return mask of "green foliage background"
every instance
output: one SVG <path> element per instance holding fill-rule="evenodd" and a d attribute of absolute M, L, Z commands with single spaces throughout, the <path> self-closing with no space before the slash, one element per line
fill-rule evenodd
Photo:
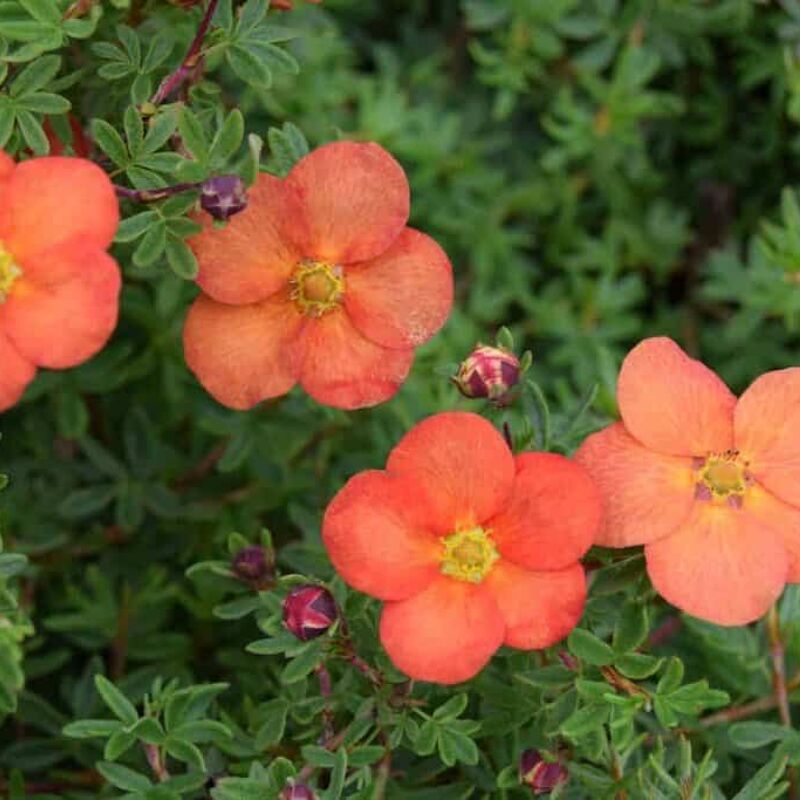
<path fill-rule="evenodd" d="M 15 156 L 48 151 L 44 117 L 68 140 L 67 110 L 90 131 L 96 158 L 120 184 L 147 189 L 235 170 L 251 182 L 259 167 L 281 175 L 311 146 L 340 137 L 379 141 L 406 167 L 413 190 L 412 224 L 435 236 L 450 254 L 457 277 L 457 306 L 443 333 L 420 351 L 412 376 L 394 400 L 379 408 L 349 414 L 316 406 L 299 392 L 244 414 L 220 408 L 204 394 L 184 366 L 179 336 L 196 265 L 183 240 L 194 231 L 192 194 L 145 206 L 126 203 L 115 253 L 126 276 L 120 326 L 106 351 L 75 371 L 41 374 L 20 405 L 0 418 L 0 463 L 10 480 L 0 499 L 0 524 L 7 552 L 0 557 L 1 793 L 11 797 L 255 800 L 275 798 L 288 777 L 302 770 L 324 799 L 522 797 L 515 764 L 525 746 L 561 754 L 572 773 L 563 798 L 770 798 L 791 796 L 792 764 L 800 762 L 800 732 L 780 725 L 771 696 L 772 663 L 764 625 L 728 630 L 676 615 L 651 592 L 638 552 L 592 553 L 593 583 L 584 621 L 567 643 L 544 654 L 501 653 L 471 684 L 451 690 L 403 683 L 376 644 L 377 605 L 336 582 L 319 542 L 319 522 L 326 503 L 351 473 L 381 466 L 390 448 L 417 419 L 442 409 L 471 407 L 447 382 L 450 366 L 507 324 L 521 349 L 533 349 L 532 386 L 510 410 L 480 409 L 497 422 L 508 421 L 518 444 L 567 452 L 614 414 L 614 377 L 623 352 L 644 335 L 667 333 L 719 371 L 738 392 L 762 371 L 797 364 L 800 317 L 800 206 L 794 192 L 800 146 L 800 4 L 795 0 L 332 0 L 281 15 L 264 0 L 223 1 L 206 44 L 205 76 L 182 101 L 146 106 L 159 81 L 180 63 L 202 14 L 158 0 L 104 0 L 66 21 L 67 0 L 0 1 L 0 145 Z M 229 576 L 229 553 L 261 536 L 271 529 L 280 573 L 329 581 L 344 608 L 359 654 L 387 676 L 377 689 L 341 657 L 335 634 L 302 646 L 280 631 L 280 600 L 293 578 L 259 594 Z M 800 592 L 790 587 L 781 603 L 779 620 L 790 680 L 800 665 Z M 320 747 L 326 706 L 313 670 L 324 659 L 333 676 L 332 713 L 339 747 Z M 169 780 L 147 766 L 147 749 L 168 766 Z M 555 653 L 568 648 L 577 660 L 574 672 Z"/>

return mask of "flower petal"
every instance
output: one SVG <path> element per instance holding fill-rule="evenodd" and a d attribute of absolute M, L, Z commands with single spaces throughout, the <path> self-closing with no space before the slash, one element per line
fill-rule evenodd
<path fill-rule="evenodd" d="M 484 586 L 456 580 L 444 576 L 437 579 L 424 591 L 405 600 L 385 604 L 380 622 L 380 637 L 383 645 L 395 666 L 411 678 L 444 684 L 455 684 L 472 678 L 486 665 L 503 640 L 505 623 L 491 592 Z"/>
<path fill-rule="evenodd" d="M 602 499 L 598 489 L 584 468 L 564 456 L 548 453 L 524 453 L 516 458 L 516 474 L 510 498 L 501 512 L 487 523 L 499 551 L 503 557 L 528 570 L 561 570 L 577 562 L 592 544 L 599 528 L 602 508 Z"/>
<path fill-rule="evenodd" d="M 781 593 L 787 577 L 789 559 L 781 537 L 762 524 L 757 517 L 742 509 L 733 509 L 697 501 L 688 520 L 671 536 L 645 546 L 645 552 L 648 572 L 655 588 L 667 601 L 693 616 L 721 625 L 741 625 L 760 619 Z"/>
<path fill-rule="evenodd" d="M 800 582 L 800 509 L 783 501 L 757 484 L 750 488 L 744 500 L 744 509 L 751 515 L 759 520 L 763 525 L 779 535 L 783 541 L 789 557 L 789 573 L 787 578 L 788 582 Z"/>
<path fill-rule="evenodd" d="M 17 165 L 4 187 L 0 205 L 0 238 L 18 260 L 79 238 L 82 243 L 104 249 L 109 246 L 115 234 L 119 220 L 118 202 L 111 181 L 102 169 L 86 159 L 63 157 L 43 157 L 29 160 Z"/>
<path fill-rule="evenodd" d="M 10 176 L 16 166 L 15 160 L 2 150 L 0 150 L 0 179 L 4 179 Z"/>
<path fill-rule="evenodd" d="M 456 530 L 483 523 L 501 510 L 511 494 L 516 470 L 513 456 L 499 432 L 486 420 L 476 414 L 465 412 L 445 412 L 428 417 L 408 432 L 392 451 L 387 462 L 388 472 L 413 477 L 419 485 L 426 487 L 434 512 L 432 527 L 441 536 Z"/>
<path fill-rule="evenodd" d="M 342 308 L 308 322 L 297 343 L 298 380 L 307 393 L 319 403 L 345 409 L 354 409 L 378 405 L 394 396 L 408 375 L 414 356 L 414 349 L 392 350 L 381 347 L 365 338 L 354 326 Z"/>
<path fill-rule="evenodd" d="M 13 406 L 19 401 L 28 385 L 35 378 L 36 368 L 31 362 L 22 356 L 6 335 L 4 330 L 0 327 L 0 412 L 7 410 Z"/>
<path fill-rule="evenodd" d="M 282 180 L 262 172 L 248 192 L 248 204 L 246 209 L 233 217 L 223 229 L 215 228 L 213 219 L 207 214 L 199 215 L 198 220 L 203 223 L 204 230 L 191 238 L 189 243 L 199 262 L 198 284 L 210 297 L 221 302 L 233 304 L 254 303 L 265 299 L 285 286 L 293 270 L 302 257 L 290 240 L 287 228 L 295 223 L 301 212 L 297 193 Z"/>
<path fill-rule="evenodd" d="M 687 356 L 675 342 L 664 336 L 645 340 L 630 351 L 623 363 L 618 382 L 618 403 L 623 421 L 630 434 L 647 447 L 665 454 L 703 456 L 710 452 L 725 451 L 733 446 L 733 411 L 736 401 L 734 396 L 717 375 L 700 362 Z"/>
<path fill-rule="evenodd" d="M 296 382 L 291 351 L 292 342 L 299 332 L 304 319 L 285 296 L 272 298 L 257 304 L 234 306 L 223 304 L 201 294 L 189 310 L 184 329 L 184 348 L 187 365 L 207 391 L 221 404 L 238 409 L 248 409 L 266 399 L 282 395 L 289 391 Z"/>
<path fill-rule="evenodd" d="M 442 543 L 425 529 L 426 517 L 424 499 L 420 497 L 419 487 L 411 480 L 379 471 L 366 471 L 353 476 L 332 500 L 325 513 L 322 529 L 322 538 L 335 569 L 350 586 L 367 594 L 386 600 L 400 600 L 423 591 L 440 573 Z"/>
<path fill-rule="evenodd" d="M 24 262 L 22 275 L 14 285 L 6 301 L 0 308 L 0 318 L 7 334 L 22 355 L 36 365 L 56 369 L 72 367 L 85 361 L 97 353 L 107 342 L 117 324 L 121 277 L 118 265 L 105 251 L 73 241 L 72 245 L 63 245 L 30 257 Z"/>
<path fill-rule="evenodd" d="M 541 572 L 528 571 L 501 559 L 484 581 L 493 594 L 506 624 L 504 644 L 523 649 L 540 649 L 554 644 L 562 639 L 575 627 L 582 615 L 586 596 L 586 583 L 583 568 L 577 563 L 564 570 Z"/>
<path fill-rule="evenodd" d="M 377 144 L 339 141 L 318 148 L 298 162 L 286 178 L 287 183 L 301 194 L 304 208 L 303 218 L 296 221 L 293 236 L 305 256 L 340 264 L 371 260 L 386 250 L 404 227 L 409 215 L 410 193 L 408 182 L 403 169 L 392 156 Z"/>
<path fill-rule="evenodd" d="M 603 497 L 604 511 L 596 543 L 607 547 L 627 547 L 658 540 L 675 531 L 688 517 L 694 501 L 694 484 L 691 459 L 665 455 L 645 448 L 627 432 L 623 423 L 616 423 L 587 438 L 575 455 L 576 462 L 584 466 L 599 488 Z"/>
<path fill-rule="evenodd" d="M 405 228 L 386 251 L 373 260 L 348 267 L 346 273 L 345 307 L 356 327 L 369 339 L 385 347 L 396 348 L 415 347 L 430 339 L 443 325 L 450 313 L 453 301 L 453 286 L 452 267 L 446 254 L 433 239 L 410 228 Z"/>
<path fill-rule="evenodd" d="M 800 506 L 800 368 L 790 368 L 766 373 L 753 382 L 740 398 L 735 411 L 735 444 L 747 460 L 749 472 L 771 491 L 787 502 Z"/>

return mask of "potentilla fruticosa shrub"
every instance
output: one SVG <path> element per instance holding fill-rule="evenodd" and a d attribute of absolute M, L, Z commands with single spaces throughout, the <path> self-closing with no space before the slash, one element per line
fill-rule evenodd
<path fill-rule="evenodd" d="M 800 798 L 800 204 L 795 190 L 800 154 L 800 5 L 794 0 L 652 0 L 0 0 L 0 534 L 0 796 L 18 799 L 277 800 L 520 798 L 694 800 Z"/>

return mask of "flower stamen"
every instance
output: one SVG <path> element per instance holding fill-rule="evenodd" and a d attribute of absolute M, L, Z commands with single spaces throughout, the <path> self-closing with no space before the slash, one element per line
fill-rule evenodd
<path fill-rule="evenodd" d="M 4 302 L 10 292 L 13 285 L 17 279 L 22 273 L 22 271 L 15 261 L 13 256 L 4 246 L 0 241 L 0 303 Z"/>
<path fill-rule="evenodd" d="M 303 314 L 313 317 L 320 317 L 338 307 L 344 294 L 344 274 L 341 266 L 311 259 L 307 259 L 299 263 L 290 281 L 291 290 L 290 296 Z"/>
<path fill-rule="evenodd" d="M 499 556 L 489 532 L 480 527 L 476 527 L 455 532 L 443 540 L 444 548 L 444 553 L 441 564 L 441 572 L 456 579 L 473 583 L 480 583 L 486 576 Z"/>
<path fill-rule="evenodd" d="M 733 508 L 741 508 L 744 494 L 753 481 L 747 470 L 748 463 L 741 459 L 738 451 L 730 450 L 720 453 L 711 453 L 704 459 L 696 460 L 695 467 L 697 479 L 695 495 L 697 499 L 725 504 Z"/>

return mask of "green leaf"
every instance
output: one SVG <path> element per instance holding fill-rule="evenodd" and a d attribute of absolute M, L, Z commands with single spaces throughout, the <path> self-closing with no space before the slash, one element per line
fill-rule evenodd
<path fill-rule="evenodd" d="M 119 721 L 113 720 L 90 720 L 80 720 L 67 724 L 63 730 L 63 734 L 71 738 L 89 738 L 106 737 L 121 729 L 122 725 Z"/>
<path fill-rule="evenodd" d="M 609 645 L 587 630 L 576 627 L 568 637 L 568 647 L 573 654 L 586 663 L 598 666 L 611 664 L 614 660 L 615 654 L 613 649 Z"/>
<path fill-rule="evenodd" d="M 129 162 L 126 145 L 117 131 L 108 123 L 104 120 L 100 119 L 93 119 L 91 123 L 91 129 L 93 138 L 98 146 L 107 154 L 117 167 L 125 167 Z"/>
<path fill-rule="evenodd" d="M 97 763 L 97 769 L 109 783 L 124 791 L 135 792 L 145 791 L 151 786 L 151 782 L 143 775 L 119 764 L 102 761 Z"/>
<path fill-rule="evenodd" d="M 610 711 L 610 706 L 603 704 L 592 704 L 579 709 L 564 721 L 561 726 L 561 733 L 569 738 L 576 739 L 597 731 L 607 722 Z"/>
<path fill-rule="evenodd" d="M 235 109 L 227 115 L 224 123 L 217 132 L 212 142 L 208 159 L 213 163 L 224 163 L 234 155 L 241 145 L 244 135 L 244 119 L 241 111 Z"/>
<path fill-rule="evenodd" d="M 134 724 L 138 719 L 138 713 L 133 705 L 118 688 L 103 676 L 99 674 L 94 677 L 95 688 L 108 708 L 122 721 L 128 725 Z"/>
<path fill-rule="evenodd" d="M 321 656 L 320 650 L 315 645 L 307 648 L 289 662 L 281 673 L 281 682 L 287 684 L 295 683 L 305 677 L 316 667 L 320 660 Z"/>
<path fill-rule="evenodd" d="M 763 800 L 767 795 L 767 791 L 778 785 L 785 772 L 786 758 L 781 756 L 773 756 L 745 785 L 740 792 L 735 795 L 731 800 Z M 785 785 L 788 786 L 788 780 Z"/>
<path fill-rule="evenodd" d="M 184 106 L 181 110 L 178 121 L 178 129 L 184 146 L 192 155 L 196 160 L 204 164 L 208 162 L 209 150 L 203 127 L 199 119 L 188 107 Z"/>
<path fill-rule="evenodd" d="M 170 736 L 165 743 L 166 750 L 172 757 L 187 764 L 198 771 L 205 772 L 205 762 L 202 753 L 195 745 L 188 741 L 180 739 L 175 739 Z"/>
<path fill-rule="evenodd" d="M 777 723 L 757 721 L 746 721 L 733 724 L 727 732 L 733 744 L 743 749 L 751 749 L 763 747 L 773 742 L 791 738 L 793 734 L 792 730 Z"/>
<path fill-rule="evenodd" d="M 347 772 L 348 758 L 347 751 L 343 746 L 336 751 L 334 764 L 330 774 L 330 780 L 325 795 L 326 800 L 337 800 L 341 797 L 345 782 Z"/>
<path fill-rule="evenodd" d="M 171 236 L 167 240 L 165 250 L 169 266 L 176 275 L 186 280 L 195 280 L 199 271 L 199 265 L 193 252 L 184 241 Z"/>
<path fill-rule="evenodd" d="M 33 61 L 20 71 L 11 84 L 10 95 L 15 98 L 23 98 L 45 87 L 51 83 L 61 66 L 61 57 L 54 55 L 46 55 Z"/>

